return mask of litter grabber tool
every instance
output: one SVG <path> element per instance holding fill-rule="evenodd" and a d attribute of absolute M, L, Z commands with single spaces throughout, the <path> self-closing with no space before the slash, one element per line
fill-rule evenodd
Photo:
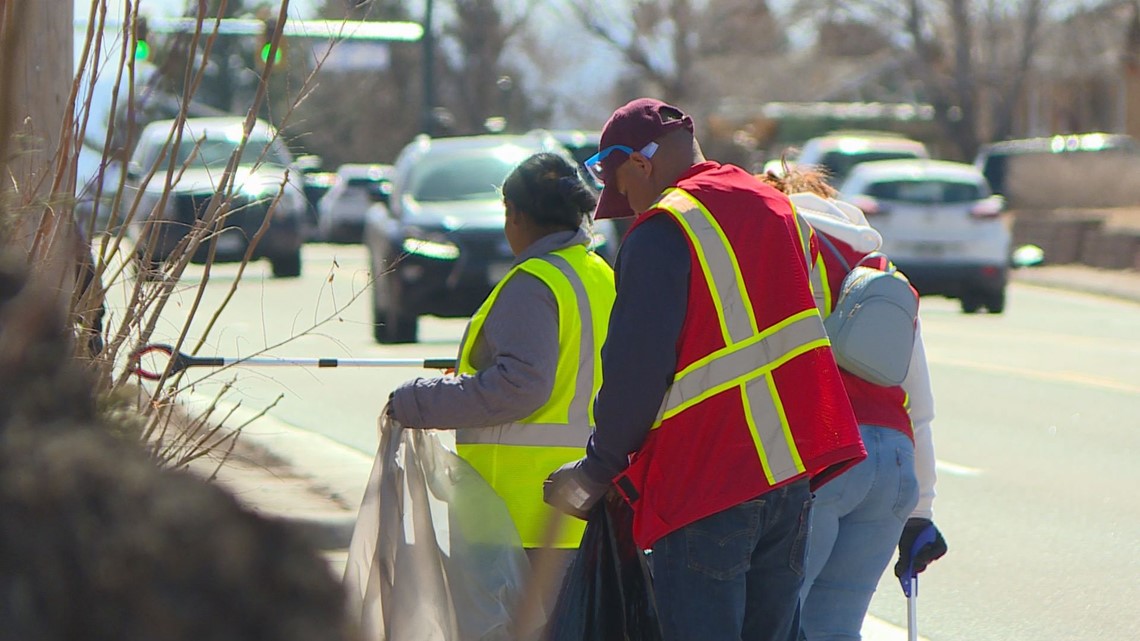
<path fill-rule="evenodd" d="M 164 354 L 169 357 L 168 372 L 172 375 L 193 367 L 206 367 L 219 368 L 237 364 L 251 366 L 336 368 L 341 367 L 417 367 L 427 369 L 446 369 L 455 367 L 456 363 L 455 358 L 378 358 L 374 359 L 358 358 L 349 359 L 327 358 L 257 357 L 242 358 L 213 356 L 198 357 L 175 351 L 172 346 L 164 344 L 151 344 L 134 351 L 130 356 L 128 362 L 128 371 L 148 380 L 158 380 L 163 376 L 164 369 L 153 370 L 144 368 L 141 363 L 143 357 L 153 354 Z"/>
<path fill-rule="evenodd" d="M 908 641 L 918 641 L 917 618 L 918 574 L 914 568 L 914 558 L 924 546 L 935 542 L 937 535 L 937 531 L 933 524 L 930 524 L 917 535 L 912 545 L 910 553 L 910 562 L 905 572 L 899 579 L 902 590 L 907 599 Z"/>

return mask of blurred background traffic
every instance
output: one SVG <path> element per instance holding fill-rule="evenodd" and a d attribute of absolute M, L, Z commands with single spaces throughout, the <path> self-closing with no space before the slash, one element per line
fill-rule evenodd
<path fill-rule="evenodd" d="M 974 203 L 996 193 L 1015 248 L 1030 243 L 1041 247 L 1049 263 L 1082 262 L 1101 267 L 1136 268 L 1140 219 L 1123 209 L 1140 202 L 1140 162 L 1133 136 L 1140 135 L 1140 13 L 1133 1 L 1069 2 L 1038 0 L 1002 3 L 912 3 L 728 0 L 652 2 L 457 0 L 408 3 L 389 0 L 308 0 L 287 6 L 248 0 L 206 1 L 203 17 L 223 18 L 208 52 L 193 37 L 197 2 L 144 0 L 136 14 L 96 23 L 106 30 L 109 53 L 126 32 L 137 68 L 131 102 L 113 73 L 89 74 L 91 100 L 77 169 L 78 213 L 88 222 L 97 207 L 103 216 L 93 227 L 104 228 L 112 208 L 93 204 L 95 191 L 111 202 L 144 126 L 184 111 L 188 117 L 243 116 L 265 77 L 268 89 L 257 115 L 281 132 L 282 143 L 304 180 L 306 241 L 356 242 L 363 239 L 364 213 L 372 201 L 385 201 L 392 177 L 387 166 L 416 138 L 550 131 L 579 160 L 597 148 L 597 131 L 610 108 L 638 95 L 656 95 L 695 114 L 707 155 L 759 171 L 803 154 L 802 161 L 827 167 L 838 188 L 856 162 L 897 158 L 934 158 L 973 164 L 986 179 Z M 77 2 L 77 43 L 92 25 L 85 2 Z M 839 130 L 847 134 L 827 150 L 818 145 Z M 280 32 L 266 75 L 273 32 Z"/>

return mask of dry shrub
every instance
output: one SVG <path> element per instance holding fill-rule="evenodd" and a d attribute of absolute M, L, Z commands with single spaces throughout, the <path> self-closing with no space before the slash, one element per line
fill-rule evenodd
<path fill-rule="evenodd" d="M 160 468 L 139 442 L 117 439 L 108 432 L 94 404 L 92 372 L 70 355 L 72 338 L 65 311 L 42 276 L 29 269 L 20 254 L 0 254 L 0 436 L 0 622 L 0 641 L 33 639 L 51 641 L 86 639 L 93 641 L 201 640 L 348 641 L 356 637 L 344 613 L 342 590 L 323 559 L 300 532 L 243 508 L 233 496 L 187 472 Z"/>
<path fill-rule="evenodd" d="M 85 408 L 90 407 L 107 430 L 130 441 L 143 442 L 156 462 L 178 468 L 206 454 L 219 454 L 223 461 L 242 426 L 228 426 L 216 403 L 193 417 L 183 410 L 178 398 L 188 387 L 181 376 L 167 371 L 156 384 L 142 386 L 128 368 L 129 355 L 150 342 L 175 292 L 191 298 L 190 316 L 172 342 L 176 350 L 195 354 L 202 348 L 232 296 L 282 193 L 278 191 L 262 229 L 253 237 L 224 301 L 214 310 L 201 307 L 218 236 L 235 204 L 237 165 L 245 144 L 240 145 L 217 180 L 217 190 L 206 211 L 156 273 L 138 273 L 135 243 L 148 235 L 150 211 L 143 211 L 139 197 L 126 198 L 123 177 L 110 193 L 95 193 L 95 207 L 110 208 L 110 233 L 93 228 L 79 229 L 72 214 L 75 201 L 68 176 L 74 176 L 74 157 L 88 136 L 86 117 L 94 98 L 90 90 L 97 78 L 112 79 L 120 117 L 112 120 L 102 144 L 112 150 L 123 139 L 126 151 L 133 146 L 134 127 L 145 118 L 138 96 L 149 93 L 138 84 L 139 70 L 123 43 L 131 42 L 131 25 L 138 17 L 138 3 L 123 3 L 129 9 L 117 34 L 106 22 L 106 0 L 91 0 L 90 24 L 69 93 L 77 107 L 60 128 L 60 149 L 46 154 L 51 166 L 34 168 L 32 175 L 56 178 L 29 190 L 3 191 L 0 232 L 26 227 L 25 234 L 0 233 L 8 258 L 37 276 L 36 296 L 66 305 L 66 312 L 50 306 L 44 314 L 62 313 L 69 319 L 65 324 L 44 323 L 42 327 L 67 328 L 48 349 L 65 351 L 87 372 Z M 208 68 L 219 25 L 204 14 L 197 30 L 183 37 L 188 50 L 184 92 L 176 119 L 180 125 Z M 167 186 L 162 201 L 172 198 L 170 187 L 190 164 L 160 162 L 141 180 Z M 265 102 L 273 64 L 271 60 L 244 115 L 247 138 Z M 208 250 L 204 274 L 194 286 L 182 285 L 181 277 L 192 257 L 203 248 Z M 25 361 L 13 361 L 12 376 L 21 376 L 36 369 L 40 357 L 26 353 Z M 18 46 L 19 25 L 9 25 L 0 36 L 0 52 Z M 282 125 L 311 88 L 315 71 L 305 81 L 278 124 Z M 168 142 L 167 158 L 173 157 L 172 145 L 195 146 L 195 140 L 180 140 L 181 127 L 176 125 Z M 205 315 L 211 318 L 199 336 L 190 337 L 191 320 Z M 53 402 L 49 385 L 27 399 L 19 402 Z M 22 328 L 5 326 L 6 336 L 19 344 Z M 276 17 L 283 25 L 290 2 L 283 1 Z M 108 60 L 106 43 L 119 42 L 118 53 Z M 123 292 L 123 302 L 109 302 L 107 291 Z M 0 139 L 0 154 L 8 152 L 12 143 Z M 18 58 L 4 56 L 0 64 L 13 64 Z M 98 209 L 89 216 L 91 226 L 99 218 Z M 224 385 L 215 402 L 230 389 Z M 196 3 L 204 13 L 209 3 Z M 18 21 L 19 11 L 6 16 Z M 39 331 L 34 325 L 22 330 Z"/>

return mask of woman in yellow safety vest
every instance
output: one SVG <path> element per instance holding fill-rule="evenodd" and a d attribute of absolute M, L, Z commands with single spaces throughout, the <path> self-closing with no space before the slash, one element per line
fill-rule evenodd
<path fill-rule="evenodd" d="M 542 488 L 549 471 L 580 457 L 594 426 L 592 400 L 601 384 L 600 354 L 615 293 L 612 267 L 589 248 L 591 238 L 583 226 L 595 204 L 595 195 L 580 178 L 575 166 L 558 154 L 539 153 L 523 161 L 506 179 L 502 187 L 505 216 L 504 232 L 517 260 L 471 319 L 461 345 L 456 375 L 409 380 L 393 392 L 388 411 L 406 427 L 456 429 L 457 452 L 474 466 L 504 500 L 528 552 L 542 546 L 552 509 L 543 503 Z M 569 551 L 578 548 L 585 523 L 568 518 L 553 546 Z"/>

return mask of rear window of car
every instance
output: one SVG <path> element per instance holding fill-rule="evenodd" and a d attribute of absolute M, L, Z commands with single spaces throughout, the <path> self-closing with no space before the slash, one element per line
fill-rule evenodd
<path fill-rule="evenodd" d="M 410 180 L 410 192 L 415 200 L 423 202 L 498 199 L 500 186 L 518 162 L 487 154 L 469 154 L 426 159 L 413 170 Z"/>
<path fill-rule="evenodd" d="M 851 153 L 847 152 L 834 151 L 823 154 L 820 163 L 834 182 L 838 182 L 848 174 L 854 166 L 862 163 L 885 160 L 914 159 L 918 157 L 914 153 L 899 151 L 872 151 Z"/>
<path fill-rule="evenodd" d="M 900 180 L 871 183 L 866 190 L 868 195 L 880 200 L 884 200 L 923 204 L 948 204 L 974 202 L 988 196 L 985 189 L 976 183 L 929 180 Z"/>

